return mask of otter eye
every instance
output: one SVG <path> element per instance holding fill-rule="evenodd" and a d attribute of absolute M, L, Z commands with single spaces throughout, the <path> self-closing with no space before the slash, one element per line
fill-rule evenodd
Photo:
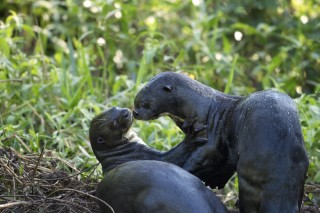
<path fill-rule="evenodd" d="M 164 90 L 167 92 L 171 92 L 172 88 L 172 85 L 166 85 L 163 87 L 163 91 Z"/>
<path fill-rule="evenodd" d="M 100 136 L 97 140 L 97 141 L 99 144 L 104 143 L 104 139 L 101 137 Z"/>

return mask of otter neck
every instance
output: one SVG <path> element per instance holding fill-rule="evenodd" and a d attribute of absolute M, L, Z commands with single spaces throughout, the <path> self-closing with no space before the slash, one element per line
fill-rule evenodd
<path fill-rule="evenodd" d="M 197 122 L 200 123 L 205 123 L 207 119 L 207 112 L 209 111 L 212 101 L 204 98 L 205 97 L 195 97 L 197 98 L 193 101 L 188 102 L 183 104 L 183 110 L 185 119 L 186 118 L 197 118 Z"/>
<path fill-rule="evenodd" d="M 208 114 L 210 110 L 220 111 L 221 108 L 225 107 L 234 106 L 232 105 L 242 97 L 238 96 L 234 96 L 222 93 L 200 83 L 196 85 L 192 84 L 187 84 L 187 87 L 179 92 L 183 94 L 183 97 L 188 97 L 182 101 L 182 110 L 180 110 L 181 115 L 177 114 L 180 117 L 184 118 L 193 117 L 198 117 L 197 122 L 205 124 L 207 121 Z"/>

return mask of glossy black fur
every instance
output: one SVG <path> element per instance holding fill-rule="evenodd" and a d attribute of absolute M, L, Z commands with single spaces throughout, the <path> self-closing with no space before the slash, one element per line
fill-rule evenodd
<path fill-rule="evenodd" d="M 144 161 L 133 161 L 122 164 L 108 172 L 104 178 L 97 187 L 96 192 L 96 196 L 111 205 L 116 213 L 179 213 L 193 213 L 197 212 L 206 213 L 226 213 L 227 211 L 222 203 L 201 181 L 201 180 L 175 165 L 158 161 L 142 160 Z M 109 208 L 104 204 L 100 203 L 101 212 L 111 212 Z"/>
<path fill-rule="evenodd" d="M 198 117 L 197 123 L 207 124 L 207 130 L 208 142 L 203 146 L 196 149 L 187 160 L 182 167 L 198 177 L 212 187 L 222 188 L 235 172 L 238 171 L 239 185 L 239 203 L 241 212 L 268 212 L 272 213 L 281 212 L 298 212 L 302 202 L 304 181 L 308 166 L 308 158 L 304 146 L 298 114 L 294 101 L 285 94 L 271 90 L 254 93 L 248 97 L 232 96 L 219 92 L 184 75 L 170 72 L 166 72 L 156 76 L 136 95 L 134 114 L 137 119 L 147 120 L 154 119 L 166 113 L 182 128 L 182 121 L 176 118 L 188 119 L 190 117 Z"/>

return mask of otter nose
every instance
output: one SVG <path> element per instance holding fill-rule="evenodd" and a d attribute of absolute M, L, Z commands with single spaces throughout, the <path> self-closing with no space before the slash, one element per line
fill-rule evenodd
<path fill-rule="evenodd" d="M 124 118 L 130 117 L 129 116 L 129 111 L 127 110 L 122 110 L 122 114 Z"/>
<path fill-rule="evenodd" d="M 139 113 L 135 110 L 133 110 L 133 113 L 134 117 L 138 117 L 139 115 Z"/>

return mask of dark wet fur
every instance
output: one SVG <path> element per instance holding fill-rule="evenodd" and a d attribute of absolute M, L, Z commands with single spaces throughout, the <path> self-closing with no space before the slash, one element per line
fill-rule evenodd
<path fill-rule="evenodd" d="M 171 212 L 192 213 L 196 212 L 211 213 L 226 213 L 227 211 L 222 202 L 203 184 L 201 180 L 175 165 L 159 161 L 143 160 L 145 161 L 139 161 L 127 162 L 120 165 L 108 172 L 103 180 L 98 184 L 96 192 L 96 196 L 103 200 L 112 206 L 115 212 L 141 212 L 164 213 Z M 105 204 L 99 203 L 103 212 L 111 212 Z"/>

